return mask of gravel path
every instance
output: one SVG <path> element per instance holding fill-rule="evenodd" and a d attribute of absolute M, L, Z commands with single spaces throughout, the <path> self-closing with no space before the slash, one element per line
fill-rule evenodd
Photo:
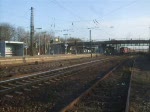
<path fill-rule="evenodd" d="M 132 79 L 131 91 L 130 106 L 130 112 L 150 112 L 150 60 L 149 62 L 148 58 L 140 57 L 142 58 L 137 59 L 135 65 L 135 67 Z"/>

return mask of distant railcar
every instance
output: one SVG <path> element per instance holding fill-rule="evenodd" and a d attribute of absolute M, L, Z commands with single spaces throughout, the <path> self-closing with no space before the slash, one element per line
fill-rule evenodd
<path fill-rule="evenodd" d="M 126 54 L 130 53 L 130 48 L 125 47 L 121 47 L 120 50 L 120 54 Z"/>
<path fill-rule="evenodd" d="M 114 55 L 115 52 L 114 47 L 110 46 L 107 46 L 104 53 L 106 55 Z"/>

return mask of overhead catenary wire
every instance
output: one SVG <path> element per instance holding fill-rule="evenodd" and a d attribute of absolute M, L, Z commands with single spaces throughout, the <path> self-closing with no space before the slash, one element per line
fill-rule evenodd
<path fill-rule="evenodd" d="M 121 10 L 122 9 L 126 8 L 126 7 L 130 6 L 138 1 L 139 0 L 135 0 L 128 3 L 124 5 L 124 4 L 120 6 L 115 9 L 113 9 L 109 12 L 104 15 L 103 17 L 99 18 L 95 18 L 90 20 L 86 20 L 82 18 L 74 12 L 75 11 L 70 10 L 69 6 L 67 4 L 67 7 L 58 0 L 51 0 L 50 2 L 56 5 L 60 8 L 62 9 L 73 17 L 75 17 L 73 18 L 78 20 L 63 20 L 56 18 L 54 19 L 58 22 L 62 21 L 66 22 L 70 22 L 70 26 L 71 25 L 74 27 L 73 30 L 80 30 L 84 29 L 83 30 L 87 28 L 84 27 L 85 28 L 80 28 L 77 26 L 74 25 L 77 24 L 79 22 L 91 22 L 91 26 L 101 26 L 101 27 L 104 25 L 100 24 L 102 22 L 102 18 L 107 17 L 116 12 Z M 62 31 L 63 31 L 64 28 L 59 28 L 61 29 L 57 29 Z M 57 24 L 54 24 L 54 25 L 57 30 L 56 26 L 55 25 Z M 88 28 L 90 26 L 85 26 Z M 72 6 L 71 9 L 73 9 Z M 63 26 L 65 27 L 64 24 Z M 95 24 L 92 24 L 93 23 Z"/>
<path fill-rule="evenodd" d="M 52 2 L 57 5 L 57 6 L 61 8 L 67 12 L 72 16 L 79 19 L 80 20 L 82 20 L 82 18 L 70 10 L 69 10 L 65 7 L 59 2 L 57 0 L 53 0 Z"/>

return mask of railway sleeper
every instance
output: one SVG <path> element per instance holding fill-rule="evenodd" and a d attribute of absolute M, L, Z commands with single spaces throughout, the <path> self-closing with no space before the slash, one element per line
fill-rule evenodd
<path fill-rule="evenodd" d="M 90 101 L 91 102 L 82 103 L 84 104 L 81 103 L 75 106 L 77 107 L 75 109 L 79 110 L 78 109 L 80 110 L 80 108 L 84 109 L 85 111 L 87 108 L 88 107 L 96 109 L 100 109 L 104 112 L 107 110 L 107 111 L 110 110 L 108 111 L 112 111 L 116 110 L 116 112 L 122 110 L 124 110 L 125 106 L 124 108 L 124 102 L 114 102 L 112 101 L 108 102 L 104 102 Z"/>
<path fill-rule="evenodd" d="M 87 107 L 85 106 L 83 107 L 82 107 L 75 109 L 67 111 L 68 112 L 102 112 L 102 110 L 99 106 L 99 108 L 88 107 L 87 105 Z"/>
<path fill-rule="evenodd" d="M 84 98 L 85 102 L 88 101 L 97 101 L 101 102 L 106 101 L 106 102 L 112 100 L 113 101 L 117 101 L 115 102 L 119 101 L 117 102 L 122 101 L 122 97 L 120 96 L 113 96 L 115 97 L 105 96 L 93 95 L 92 97 L 88 97 Z"/>
<path fill-rule="evenodd" d="M 31 91 L 31 89 L 25 88 L 24 91 Z"/>
<path fill-rule="evenodd" d="M 16 83 L 22 85 L 24 85 L 28 83 L 20 82 L 17 81 Z"/>
<path fill-rule="evenodd" d="M 124 108 L 124 107 L 112 108 L 108 107 L 110 108 L 106 107 L 104 107 L 96 106 L 98 107 L 94 106 L 96 107 L 91 106 L 93 107 L 87 106 L 80 106 L 82 107 L 78 107 L 72 110 L 66 111 L 69 112 L 123 112 Z"/>
<path fill-rule="evenodd" d="M 11 95 L 5 95 L 5 97 L 12 98 L 14 97 Z"/>
<path fill-rule="evenodd" d="M 21 95 L 23 94 L 23 92 L 15 91 L 16 94 Z"/>
<path fill-rule="evenodd" d="M 37 89 L 40 87 L 34 86 L 31 87 Z"/>
<path fill-rule="evenodd" d="M 10 86 L 12 86 L 17 87 L 18 85 L 10 83 L 7 84 Z"/>
<path fill-rule="evenodd" d="M 54 83 L 58 80 L 52 79 L 51 80 L 50 78 L 49 83 L 51 82 Z"/>
<path fill-rule="evenodd" d="M 10 89 L 10 87 L 4 86 L 1 85 L 1 88 L 8 89 Z"/>

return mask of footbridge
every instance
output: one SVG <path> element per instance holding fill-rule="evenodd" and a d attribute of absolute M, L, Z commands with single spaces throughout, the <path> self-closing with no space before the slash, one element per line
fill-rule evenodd
<path fill-rule="evenodd" d="M 52 45 L 52 49 L 55 51 L 53 52 L 57 51 L 57 53 L 56 54 L 60 52 L 60 48 L 61 49 L 61 53 L 64 53 L 66 49 L 67 53 L 68 52 L 71 50 L 74 50 L 78 53 L 82 53 L 87 52 L 93 49 L 93 51 L 101 53 L 103 53 L 105 49 L 107 46 L 111 46 L 115 48 L 116 49 L 118 49 L 122 47 L 135 46 L 147 46 L 147 49 L 148 47 L 150 52 L 150 40 L 110 40 L 108 41 L 96 41 L 86 42 L 84 41 L 80 42 L 64 43 L 57 43 Z"/>

